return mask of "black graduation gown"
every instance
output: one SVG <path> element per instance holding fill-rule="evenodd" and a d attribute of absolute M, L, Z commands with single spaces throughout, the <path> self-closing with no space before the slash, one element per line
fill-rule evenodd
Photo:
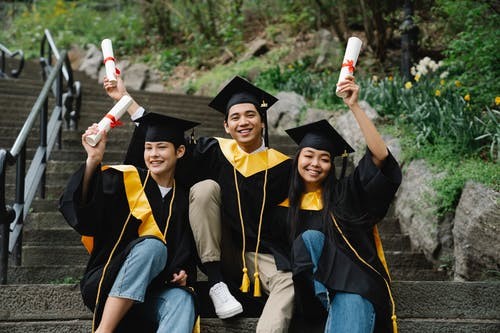
<path fill-rule="evenodd" d="M 95 319 L 95 327 L 97 327 L 101 317 L 105 299 L 124 260 L 133 246 L 147 237 L 157 237 L 146 233 L 140 236 L 138 229 L 142 221 L 132 216 L 130 220 L 112 258 L 108 268 L 105 273 L 97 309 L 95 309 L 98 285 L 102 275 L 104 266 L 109 257 L 113 247 L 118 240 L 124 224 L 130 211 L 124 184 L 124 176 L 122 172 L 112 168 L 102 171 L 100 167 L 95 172 L 90 183 L 87 202 L 81 201 L 82 183 L 85 167 L 84 164 L 70 179 L 60 199 L 59 208 L 69 224 L 83 236 L 93 236 L 93 248 L 80 286 L 84 302 L 91 310 L 96 312 Z M 166 266 L 163 271 L 151 284 L 149 288 L 178 287 L 169 283 L 174 272 L 184 269 L 188 275 L 187 285 L 193 285 L 196 280 L 196 251 L 188 218 L 188 200 L 186 191 L 177 185 L 173 204 L 172 213 L 166 237 L 166 245 L 168 249 L 168 257 Z M 173 193 L 172 189 L 163 199 L 155 181 L 150 176 L 145 187 L 145 193 L 153 213 L 154 221 L 158 226 L 159 230 L 164 231 L 169 211 L 169 206 Z M 121 332 L 133 332 L 135 327 L 121 325 Z M 144 183 L 147 171 L 139 169 L 140 182 Z M 139 323 L 141 327 L 147 323 Z"/>
<path fill-rule="evenodd" d="M 272 208 L 284 200 L 287 196 L 291 166 L 291 160 L 286 156 L 272 149 L 265 152 L 250 154 L 242 153 L 238 148 L 235 140 L 216 138 L 201 138 L 193 150 L 193 160 L 196 165 L 203 165 L 202 170 L 197 170 L 197 181 L 204 179 L 214 179 L 221 188 L 222 214 L 222 225 L 228 232 L 226 238 L 230 237 L 233 245 L 238 249 L 242 250 L 242 233 L 238 202 L 239 197 L 245 230 L 245 250 L 254 252 L 256 248 L 260 216 L 264 192 L 264 182 L 266 182 L 265 191 L 265 203 L 262 221 L 259 253 L 273 253 L 274 242 L 272 230 L 274 228 L 271 217 Z M 275 257 L 277 266 L 281 269 L 283 260 L 279 257 Z M 237 277 L 241 279 L 241 272 L 242 264 L 240 258 Z M 236 187 L 234 173 L 236 167 L 236 174 L 238 193 Z M 236 163 L 246 158 L 248 158 L 247 163 Z"/>
<path fill-rule="evenodd" d="M 239 265 L 232 271 L 226 273 L 230 279 L 241 279 L 241 255 L 234 251 L 234 248 L 242 250 L 242 234 L 238 203 L 238 197 L 235 184 L 233 166 L 232 162 L 235 158 L 240 159 L 239 152 L 236 147 L 236 140 L 202 137 L 193 144 L 188 144 L 186 154 L 181 160 L 182 164 L 178 164 L 175 177 L 188 186 L 205 179 L 211 179 L 217 182 L 221 188 L 222 209 L 223 247 L 231 250 L 222 250 L 223 256 L 234 255 L 226 261 L 232 262 L 230 266 Z M 286 156 L 270 148 L 268 162 L 271 161 L 268 168 L 266 183 L 266 196 L 259 249 L 259 253 L 273 253 L 279 270 L 288 267 L 288 254 L 284 259 L 281 251 L 274 251 L 275 243 L 272 230 L 274 228 L 271 218 L 271 209 L 281 202 L 287 197 L 291 167 L 291 160 Z M 245 228 L 246 243 L 245 251 L 255 251 L 256 246 L 259 221 L 262 204 L 266 162 L 261 153 L 259 158 L 251 159 L 250 163 L 237 168 L 237 178 L 240 202 Z M 142 152 L 144 145 L 144 134 L 139 125 L 135 130 L 126 155 L 125 163 L 140 166 L 144 164 Z"/>
<path fill-rule="evenodd" d="M 307 317 L 317 318 L 327 314 L 314 295 L 313 278 L 325 284 L 330 290 L 354 293 L 358 294 L 371 301 L 376 311 L 376 319 L 375 332 L 392 332 L 391 314 L 392 308 L 387 287 L 383 278 L 389 281 L 388 275 L 378 255 L 373 232 L 374 227 L 385 215 L 401 181 L 401 171 L 395 159 L 389 154 L 382 169 L 378 169 L 371 160 L 371 154 L 368 150 L 352 174 L 338 181 L 333 193 L 333 213 L 342 232 L 359 255 L 383 276 L 380 276 L 360 261 L 349 247 L 333 223 L 330 235 L 326 238 L 323 250 L 318 263 L 318 268 L 313 277 L 312 271 L 313 265 L 300 235 L 308 229 L 325 231 L 322 218 L 322 210 L 311 210 L 301 209 L 299 213 L 299 223 L 296 227 L 296 239 L 287 249 L 292 252 L 292 268 L 296 293 L 296 303 Z M 285 244 L 290 231 L 286 221 L 288 208 L 284 205 L 277 208 L 275 212 L 275 223 L 281 226 L 283 237 L 280 244 Z"/>

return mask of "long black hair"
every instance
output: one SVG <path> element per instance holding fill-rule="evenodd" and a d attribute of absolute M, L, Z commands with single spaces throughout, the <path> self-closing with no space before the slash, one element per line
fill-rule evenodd
<path fill-rule="evenodd" d="M 296 153 L 293 162 L 289 191 L 288 193 L 289 205 L 287 220 L 289 226 L 290 234 L 289 236 L 292 242 L 295 240 L 299 218 L 300 204 L 301 198 L 305 191 L 305 185 L 303 180 L 298 171 L 298 162 L 299 156 L 303 148 L 300 148 Z M 337 181 L 335 174 L 335 169 L 334 158 L 331 156 L 331 167 L 327 176 L 323 181 L 321 185 L 322 191 L 322 196 L 323 210 L 322 208 L 323 233 L 328 236 L 331 236 L 333 231 L 332 224 L 330 221 L 330 213 L 333 207 L 333 195 Z"/>

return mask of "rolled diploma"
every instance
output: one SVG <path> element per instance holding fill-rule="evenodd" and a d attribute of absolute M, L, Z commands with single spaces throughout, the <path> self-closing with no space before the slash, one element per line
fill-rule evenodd
<path fill-rule="evenodd" d="M 116 78 L 115 74 L 116 72 L 115 63 L 112 46 L 112 43 L 110 39 L 104 39 L 101 44 L 105 65 L 106 73 L 108 80 L 116 82 Z"/>
<path fill-rule="evenodd" d="M 118 121 L 123 114 L 127 111 L 128 107 L 132 104 L 132 99 L 129 95 L 124 95 L 113 107 L 102 120 L 98 123 L 99 133 L 90 135 L 85 138 L 88 144 L 95 147 L 100 140 L 102 135 L 102 130 L 106 131 L 106 133 L 110 131 L 112 120 Z"/>
<path fill-rule="evenodd" d="M 355 68 L 360 51 L 362 45 L 362 41 L 356 37 L 350 37 L 347 44 L 338 82 L 343 81 L 349 75 L 353 76 L 354 72 L 354 68 Z M 336 91 L 336 95 L 342 98 L 346 97 L 346 93 L 338 93 L 339 88 L 337 87 Z M 352 61 L 352 66 L 347 65 Z"/>

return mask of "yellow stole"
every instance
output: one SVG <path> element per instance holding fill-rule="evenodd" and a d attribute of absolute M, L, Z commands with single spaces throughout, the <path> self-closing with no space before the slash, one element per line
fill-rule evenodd
<path fill-rule="evenodd" d="M 137 170 L 134 166 L 128 165 L 124 165 L 108 166 L 106 165 L 101 168 L 102 171 L 112 168 L 122 172 L 125 186 L 126 195 L 131 213 L 134 217 L 141 221 L 138 231 L 138 236 L 154 236 L 161 240 L 165 243 L 166 241 L 154 218 L 148 199 L 144 191 L 141 191 L 142 187 L 141 179 Z M 82 243 L 90 254 L 92 252 L 94 240 L 93 236 L 82 236 Z"/>
<path fill-rule="evenodd" d="M 231 139 L 219 138 L 217 137 L 221 151 L 225 157 L 233 166 L 237 171 L 245 177 L 248 177 L 265 170 L 270 169 L 288 159 L 289 157 L 273 149 L 267 149 L 263 151 L 249 154 L 241 150 L 235 140 Z"/>

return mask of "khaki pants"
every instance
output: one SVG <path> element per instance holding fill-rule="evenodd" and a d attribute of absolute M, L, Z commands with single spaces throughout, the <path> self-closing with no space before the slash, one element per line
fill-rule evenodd
<path fill-rule="evenodd" d="M 242 265 L 240 251 L 236 251 L 234 246 L 231 246 L 229 236 L 222 245 L 222 232 L 220 207 L 221 203 L 219 185 L 213 180 L 205 180 L 192 186 L 190 192 L 189 216 L 191 226 L 199 255 L 202 263 L 213 261 L 221 261 L 224 271 L 231 272 L 230 276 L 238 276 L 241 280 L 241 269 Z M 257 259 L 262 291 L 268 295 L 268 299 L 265 305 L 257 326 L 257 333 L 270 333 L 287 332 L 292 316 L 293 310 L 294 290 L 291 272 L 278 271 L 273 256 L 269 254 L 258 254 Z M 245 256 L 249 277 L 252 282 L 255 271 L 255 252 L 246 252 Z M 226 253 L 221 257 L 222 246 Z"/>

